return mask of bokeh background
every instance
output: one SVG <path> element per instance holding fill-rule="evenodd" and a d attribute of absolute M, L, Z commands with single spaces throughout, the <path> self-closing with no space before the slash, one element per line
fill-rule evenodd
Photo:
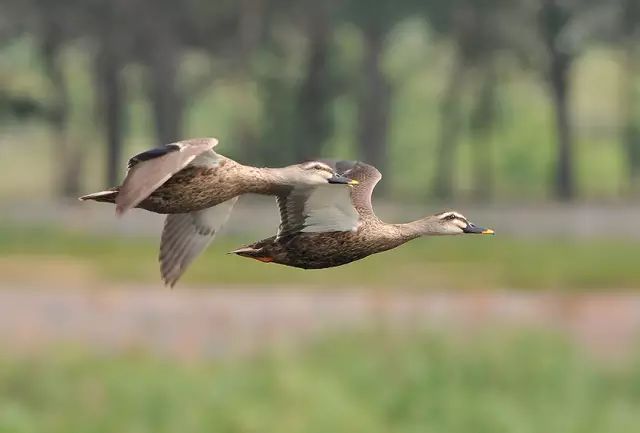
<path fill-rule="evenodd" d="M 527 432 L 636 432 L 640 423 L 640 295 L 640 3 L 636 0 L 297 0 L 0 0 L 0 432 Z M 160 285 L 156 259 L 162 217 L 137 210 L 117 220 L 110 205 L 77 202 L 76 196 L 120 183 L 129 155 L 178 139 L 211 135 L 220 139 L 219 152 L 243 162 L 264 166 L 286 165 L 317 156 L 365 160 L 384 172 L 373 201 L 384 220 L 399 222 L 455 207 L 477 224 L 494 228 L 499 236 L 421 239 L 397 249 L 334 270 L 302 271 L 225 255 L 232 248 L 273 234 L 279 219 L 271 199 L 242 197 L 225 231 L 172 291 Z"/>

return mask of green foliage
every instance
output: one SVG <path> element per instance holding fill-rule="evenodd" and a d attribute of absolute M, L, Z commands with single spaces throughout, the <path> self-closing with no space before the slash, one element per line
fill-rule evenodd
<path fill-rule="evenodd" d="M 634 431 L 640 421 L 640 362 L 616 369 L 600 365 L 563 340 L 550 336 L 522 332 L 509 335 L 485 335 L 464 342 L 417 333 L 410 337 L 397 337 L 381 331 L 328 338 L 303 350 L 281 350 L 251 358 L 228 361 L 186 363 L 162 360 L 141 354 L 98 356 L 80 352 L 56 352 L 21 358 L 0 355 L 0 431 L 13 433 L 172 432 L 318 432 L 416 433 L 523 432 L 618 433 Z"/>
<path fill-rule="evenodd" d="M 298 115 L 296 100 L 304 72 L 305 40 L 292 26 L 279 25 L 275 31 L 273 47 L 264 47 L 252 57 L 250 71 L 233 77 L 223 76 L 195 95 L 186 108 L 185 136 L 217 136 L 221 139 L 220 152 L 249 163 L 278 165 L 294 163 L 293 148 Z M 391 83 L 394 95 L 391 107 L 389 163 L 383 181 L 387 192 L 399 199 L 423 199 L 431 188 L 436 167 L 436 141 L 439 128 L 438 106 L 446 80 L 453 47 L 449 40 L 433 38 L 432 27 L 416 16 L 398 22 L 388 34 L 383 68 Z M 545 199 L 551 186 L 555 154 L 555 134 L 549 99 L 538 75 L 514 63 L 512 58 L 501 52 L 497 55 L 501 73 L 498 91 L 498 107 L 492 139 L 492 158 L 496 199 Z M 615 96 L 619 93 L 616 81 L 622 67 L 614 50 L 589 48 L 575 67 L 573 116 L 576 128 L 576 181 L 581 196 L 591 199 L 619 197 L 623 191 L 628 162 L 620 145 L 617 127 L 622 121 L 619 105 Z M 0 150 L 0 171 L 5 181 L 0 184 L 0 199 L 46 196 L 52 190 L 53 164 L 50 132 L 41 121 L 2 124 L 3 141 Z M 321 153 L 327 157 L 358 158 L 355 142 L 358 118 L 354 93 L 361 80 L 359 66 L 362 48 L 359 27 L 342 23 L 334 28 L 330 61 L 336 80 L 330 107 L 335 127 Z M 91 55 L 80 40 L 66 45 L 63 55 L 72 103 L 70 131 L 70 141 L 81 148 L 86 167 L 80 167 L 85 190 L 103 187 L 104 152 L 95 118 L 91 70 Z M 0 47 L 0 85 L 11 95 L 20 95 L 39 100 L 47 107 L 46 81 L 39 70 L 36 42 L 29 36 Z M 123 70 L 129 88 L 124 155 L 128 155 L 159 144 L 152 138 L 152 111 L 146 99 L 146 78 L 140 66 L 132 65 Z M 477 139 L 465 124 L 456 158 L 456 193 L 463 196 L 474 190 L 470 173 Z M 197 81 L 210 66 L 212 74 L 228 74 L 224 60 L 211 59 L 199 50 L 184 57 L 185 80 Z M 470 95 L 465 95 L 465 114 L 470 106 Z"/>

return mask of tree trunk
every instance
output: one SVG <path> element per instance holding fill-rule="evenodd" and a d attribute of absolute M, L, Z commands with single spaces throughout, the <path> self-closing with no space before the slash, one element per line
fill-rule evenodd
<path fill-rule="evenodd" d="M 106 140 L 106 186 L 110 187 L 119 184 L 122 171 L 122 157 L 123 137 L 124 92 L 121 73 L 123 65 L 123 52 L 126 46 L 122 38 L 122 34 L 119 27 L 122 18 L 119 14 L 119 7 L 117 3 L 109 2 L 103 4 L 100 13 L 101 19 L 95 23 L 98 47 L 94 60 L 95 85 L 97 90 L 97 110 Z"/>
<path fill-rule="evenodd" d="M 64 197 L 76 197 L 80 190 L 80 180 L 82 156 L 79 150 L 72 145 L 68 132 L 68 124 L 70 108 L 70 102 L 66 80 L 60 55 L 61 42 L 59 29 L 53 24 L 46 29 L 43 38 L 42 50 L 44 67 L 52 88 L 53 98 L 49 115 L 49 120 L 53 133 L 54 172 L 56 189 L 57 194 Z"/>
<path fill-rule="evenodd" d="M 358 139 L 359 155 L 364 161 L 377 167 L 381 172 L 385 172 L 388 157 L 387 140 L 389 121 L 391 94 L 391 87 L 382 70 L 382 62 L 384 43 L 384 32 L 377 29 L 364 29 L 364 55 L 361 72 L 363 83 L 359 97 L 359 108 Z"/>
<path fill-rule="evenodd" d="M 460 102 L 462 91 L 465 67 L 464 66 L 464 60 L 458 55 L 454 60 L 445 92 L 440 107 L 440 128 L 437 146 L 436 165 L 435 169 L 436 171 L 433 190 L 434 195 L 438 198 L 443 199 L 449 198 L 453 195 L 455 164 L 455 153 L 459 136 L 462 126 L 461 109 Z"/>
<path fill-rule="evenodd" d="M 473 163 L 473 179 L 474 185 L 473 190 L 475 199 L 486 201 L 490 199 L 493 191 L 494 177 L 493 151 L 492 146 L 493 131 L 496 123 L 497 99 L 497 74 L 493 63 L 489 61 L 483 65 L 483 78 L 471 119 L 471 128 L 474 142 Z"/>
<path fill-rule="evenodd" d="M 624 5 L 624 15 L 622 25 L 625 38 L 624 47 L 624 53 L 623 76 L 621 88 L 621 95 L 623 119 L 623 145 L 626 152 L 629 174 L 629 189 L 636 194 L 640 194 L 640 94 L 636 89 L 636 84 L 640 76 L 640 50 L 638 46 L 640 39 L 640 25 L 638 21 L 640 17 L 640 6 L 636 0 L 627 0 Z"/>
<path fill-rule="evenodd" d="M 561 41 L 571 18 L 571 14 L 566 5 L 558 0 L 544 0 L 538 19 L 542 37 L 546 46 L 549 62 L 547 80 L 553 103 L 553 107 L 557 133 L 557 157 L 555 179 L 555 196 L 561 200 L 570 200 L 574 198 L 575 194 L 573 167 L 573 140 L 569 109 L 570 74 L 574 56 Z"/>
<path fill-rule="evenodd" d="M 182 138 L 183 114 L 184 98 L 178 82 L 178 74 L 181 61 L 181 50 L 178 42 L 159 37 L 151 48 L 151 54 L 147 65 L 149 74 L 150 96 L 157 139 L 159 144 L 167 144 Z"/>
<path fill-rule="evenodd" d="M 103 117 L 106 138 L 107 150 L 106 186 L 118 185 L 122 169 L 121 164 L 122 156 L 124 99 L 120 62 L 117 54 L 112 50 L 107 41 L 103 41 L 103 45 L 98 54 L 96 65 L 97 85 L 99 92 L 100 113 Z"/>
<path fill-rule="evenodd" d="M 573 171 L 573 140 L 569 109 L 570 69 L 570 61 L 568 56 L 555 52 L 551 60 L 551 69 L 549 79 L 549 83 L 552 96 L 557 135 L 558 155 L 557 153 L 556 185 L 555 190 L 557 198 L 561 200 L 569 200 L 573 199 L 575 195 L 575 191 Z"/>
<path fill-rule="evenodd" d="M 640 76 L 640 63 L 636 57 L 635 48 L 628 44 L 625 53 L 625 64 L 623 72 L 624 76 L 622 84 L 623 137 L 624 148 L 627 154 L 627 159 L 629 174 L 629 186 L 631 191 L 635 193 L 640 192 L 640 122 L 637 117 L 640 116 L 640 110 L 638 110 L 638 93 L 635 89 L 635 84 Z"/>
<path fill-rule="evenodd" d="M 329 61 L 330 37 L 330 31 L 328 9 L 325 3 L 315 2 L 309 5 L 310 11 L 307 24 L 308 32 L 308 55 L 306 76 L 299 90 L 297 101 L 297 112 L 298 120 L 295 127 L 294 152 L 296 160 L 312 159 L 321 155 L 322 148 L 332 131 L 330 104 L 332 97 L 331 73 Z"/>

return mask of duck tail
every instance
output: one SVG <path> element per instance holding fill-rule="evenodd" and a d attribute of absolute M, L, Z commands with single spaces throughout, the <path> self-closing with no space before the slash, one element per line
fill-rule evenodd
<path fill-rule="evenodd" d="M 245 257 L 253 257 L 257 254 L 259 253 L 260 249 L 256 249 L 250 246 L 246 247 L 242 247 L 235 250 L 229 252 L 228 254 L 234 254 L 239 255 Z"/>
<path fill-rule="evenodd" d="M 118 190 L 107 190 L 89 194 L 79 197 L 79 200 L 84 201 L 91 200 L 99 202 L 115 203 L 115 199 L 118 193 Z"/>
<path fill-rule="evenodd" d="M 227 254 L 234 254 L 238 255 L 242 257 L 252 258 L 264 262 L 269 262 L 273 261 L 273 258 L 266 254 L 263 248 L 255 248 L 251 246 L 243 247 L 232 251 Z"/>

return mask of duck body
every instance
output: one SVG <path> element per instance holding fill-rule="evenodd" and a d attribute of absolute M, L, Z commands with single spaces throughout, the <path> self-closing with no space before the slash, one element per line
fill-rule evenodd
<path fill-rule="evenodd" d="M 197 211 L 213 207 L 245 193 L 251 193 L 267 195 L 276 195 L 286 186 L 273 183 L 270 169 L 245 166 L 229 158 L 219 155 L 215 165 L 211 164 L 191 164 L 174 174 L 165 182 L 134 207 L 161 214 L 177 214 Z M 97 201 L 115 203 L 120 187 L 111 188 L 112 193 L 93 199 Z"/>
<path fill-rule="evenodd" d="M 346 187 L 352 180 L 335 174 L 332 168 L 315 160 L 280 168 L 261 168 L 243 165 L 213 151 L 218 142 L 216 138 L 197 138 L 172 143 L 140 153 L 129 160 L 127 174 L 122 184 L 115 188 L 86 195 L 79 199 L 116 204 L 116 215 L 122 215 L 132 208 L 140 208 L 153 212 L 167 215 L 161 237 L 159 261 L 162 277 L 166 284 L 173 286 L 189 265 L 208 245 L 227 220 L 239 196 L 248 193 L 281 196 L 301 194 L 317 187 L 337 184 Z"/>
<path fill-rule="evenodd" d="M 466 233 L 477 233 L 492 234 L 494 231 L 476 226 L 459 213 L 450 211 L 428 216 L 408 223 L 394 224 L 381 221 L 374 213 L 371 200 L 373 190 L 382 176 L 375 167 L 361 162 L 340 161 L 335 163 L 336 171 L 357 182 L 347 190 L 320 188 L 315 189 L 306 194 L 293 194 L 277 197 L 281 215 L 281 224 L 277 235 L 238 249 L 232 252 L 238 255 L 269 263 L 275 263 L 305 269 L 319 269 L 340 266 L 399 246 L 411 240 L 427 235 L 456 235 Z"/>
<path fill-rule="evenodd" d="M 164 214 L 186 213 L 213 207 L 241 194 L 247 190 L 243 181 L 242 170 L 236 162 L 226 158 L 218 163 L 216 167 L 198 166 L 194 165 L 186 167 L 177 173 L 140 203 L 136 207 L 157 213 Z"/>
<path fill-rule="evenodd" d="M 364 258 L 370 255 L 386 251 L 395 248 L 412 239 L 403 235 L 400 228 L 377 221 L 364 220 L 355 231 L 308 233 L 299 233 L 281 237 L 274 236 L 235 251 L 238 255 L 252 258 L 265 262 L 270 262 L 303 269 L 320 269 L 341 266 Z"/>

